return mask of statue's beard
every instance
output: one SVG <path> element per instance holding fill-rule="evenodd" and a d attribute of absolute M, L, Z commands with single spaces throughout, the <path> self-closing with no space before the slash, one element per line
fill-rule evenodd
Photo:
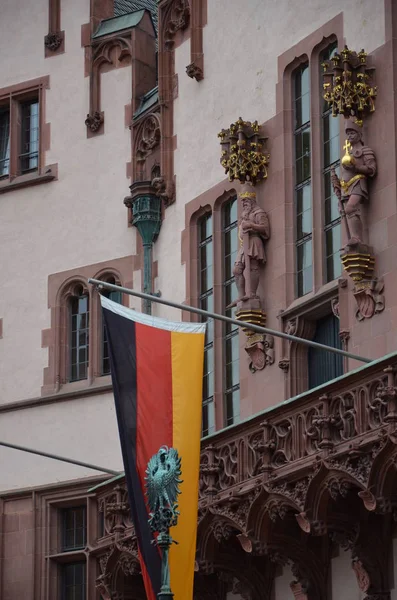
<path fill-rule="evenodd" d="M 242 211 L 242 219 L 244 220 L 248 220 L 252 211 L 252 210 L 251 206 L 250 208 L 247 208 Z"/>

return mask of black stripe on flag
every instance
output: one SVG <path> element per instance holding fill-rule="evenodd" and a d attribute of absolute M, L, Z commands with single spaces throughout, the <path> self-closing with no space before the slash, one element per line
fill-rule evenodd
<path fill-rule="evenodd" d="M 133 522 L 138 541 L 140 551 L 150 578 L 153 590 L 156 596 L 160 592 L 161 580 L 161 559 L 156 546 L 152 543 L 153 537 L 149 527 L 145 498 L 141 487 L 136 464 L 137 396 L 137 375 L 135 322 L 104 308 L 103 313 L 108 340 L 114 397 L 127 486 Z"/>

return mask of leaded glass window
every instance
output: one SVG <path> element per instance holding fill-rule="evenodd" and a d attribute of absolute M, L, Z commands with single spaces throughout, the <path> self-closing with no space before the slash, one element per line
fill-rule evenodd
<path fill-rule="evenodd" d="M 86 544 L 86 506 L 78 506 L 80 507 L 67 508 L 62 511 L 63 529 L 62 534 L 62 550 L 65 552 L 84 548 Z"/>
<path fill-rule="evenodd" d="M 326 282 L 332 281 L 341 275 L 341 264 L 339 252 L 341 245 L 341 220 L 338 208 L 338 201 L 332 187 L 331 176 L 331 171 L 333 168 L 339 173 L 340 156 L 339 117 L 332 117 L 332 110 L 324 99 L 322 102 L 322 127 L 323 161 L 324 219 L 324 237 Z M 328 47 L 322 55 L 322 62 L 331 59 L 337 50 L 337 43 L 335 42 Z"/>
<path fill-rule="evenodd" d="M 110 374 L 110 362 L 109 347 L 106 330 L 105 324 L 102 318 L 102 346 L 101 365 L 102 375 L 106 375 Z M 122 296 L 121 292 L 114 290 L 106 289 L 102 291 L 102 295 L 117 303 L 122 304 Z M 109 284 L 110 283 L 115 284 L 114 278 L 111 279 L 107 280 Z"/>
<path fill-rule="evenodd" d="M 313 281 L 312 232 L 312 200 L 311 177 L 311 142 L 309 63 L 304 63 L 294 74 L 294 96 L 293 103 L 295 122 L 294 132 L 295 152 L 295 204 L 296 226 L 296 251 L 297 295 L 303 296 L 312 290 Z"/>
<path fill-rule="evenodd" d="M 87 378 L 89 354 L 89 295 L 84 293 L 81 287 L 75 296 L 72 297 L 70 303 L 71 322 L 70 339 L 70 380 L 75 381 Z"/>
<path fill-rule="evenodd" d="M 208 214 L 201 218 L 198 224 L 199 256 L 199 307 L 204 310 L 213 312 L 213 248 L 212 225 L 212 215 Z M 204 359 L 203 399 L 202 414 L 202 435 L 207 436 L 215 431 L 214 390 L 214 324 L 212 319 L 207 320 Z"/>
<path fill-rule="evenodd" d="M 0 108 L 0 177 L 8 176 L 9 172 L 10 146 L 10 112 L 8 107 L 4 108 Z"/>
<path fill-rule="evenodd" d="M 23 173 L 34 170 L 38 168 L 39 146 L 39 104 L 37 100 L 21 103 L 20 107 L 21 115 L 21 153 L 19 157 L 20 161 L 20 171 Z"/>
<path fill-rule="evenodd" d="M 62 565 L 61 590 L 62 590 L 61 595 L 62 600 L 86 600 L 86 562 L 77 562 Z"/>
<path fill-rule="evenodd" d="M 240 415 L 240 389 L 239 366 L 239 327 L 224 323 L 224 414 L 225 426 L 231 425 L 239 421 Z M 233 274 L 233 267 L 238 253 L 238 231 L 237 198 L 232 198 L 222 209 L 223 263 L 224 310 L 226 316 L 234 318 L 236 308 L 229 309 L 225 308 L 238 297 Z"/>

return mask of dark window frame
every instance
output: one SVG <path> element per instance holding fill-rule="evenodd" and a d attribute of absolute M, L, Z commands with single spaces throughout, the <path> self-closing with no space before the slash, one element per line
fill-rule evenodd
<path fill-rule="evenodd" d="M 6 105 L 0 105 L 0 176 L 0 180 L 9 177 L 10 163 L 10 152 L 11 130 L 11 116 L 10 107 Z M 8 116 L 7 121 L 4 117 L 4 114 Z"/>
<path fill-rule="evenodd" d="M 69 356 L 69 382 L 80 381 L 88 378 L 88 373 L 90 358 L 90 295 L 81 285 L 80 289 L 76 289 L 69 301 L 69 345 L 70 349 Z M 83 312 L 74 312 L 73 304 L 77 301 L 78 305 L 85 298 L 87 310 Z M 85 327 L 80 327 L 77 323 L 83 315 L 85 318 Z M 79 356 L 82 349 L 85 349 L 86 360 L 80 360 Z M 86 337 L 86 343 L 80 343 L 80 337 L 84 333 Z M 85 365 L 85 375 L 80 375 L 81 365 Z M 76 317 L 76 327 L 74 330 L 74 319 Z M 75 350 L 76 360 L 74 360 L 73 353 Z"/>
<path fill-rule="evenodd" d="M 311 96 L 310 83 L 310 68 L 309 61 L 304 61 L 293 73 L 293 103 L 294 125 L 293 129 L 294 147 L 295 182 L 294 186 L 295 206 L 295 217 L 296 277 L 296 296 L 301 297 L 312 291 L 313 287 L 313 204 L 312 195 L 311 140 L 311 121 L 310 100 Z M 298 212 L 299 205 L 298 200 L 301 195 L 302 210 L 303 207 L 305 188 L 309 188 L 310 198 L 310 208 Z M 310 232 L 299 232 L 299 223 L 301 219 L 303 230 L 304 213 L 310 211 Z M 302 86 L 303 74 L 307 71 L 308 80 L 307 91 L 302 94 L 302 87 L 297 94 L 298 80 Z M 308 120 L 300 119 L 304 113 L 302 106 L 302 99 L 308 96 Z M 311 257 L 309 266 L 304 268 L 304 252 L 306 248 L 310 248 Z M 311 286 L 305 287 L 304 273 L 311 267 Z M 308 175 L 304 171 L 305 159 L 308 166 Z M 300 142 L 301 154 L 297 154 L 298 141 Z M 309 150 L 305 153 L 305 136 Z M 298 117 L 298 107 L 301 112 Z"/>
<path fill-rule="evenodd" d="M 68 600 L 68 586 L 66 578 L 67 578 L 67 572 L 74 568 L 73 578 L 76 579 L 76 567 L 80 567 L 82 572 L 81 583 L 81 593 L 77 596 L 73 594 L 75 600 L 86 600 L 87 588 L 87 566 L 86 561 L 75 561 L 77 562 L 67 563 L 60 565 L 61 573 L 60 581 L 61 589 L 61 600 Z"/>
<path fill-rule="evenodd" d="M 19 106 L 20 116 L 20 152 L 18 158 L 18 173 L 23 174 L 38 171 L 39 165 L 40 129 L 40 112 L 39 97 L 26 100 L 20 102 Z M 34 151 L 31 147 L 35 147 Z M 32 128 L 32 121 L 34 124 Z M 29 128 L 27 127 L 29 123 Z"/>
<path fill-rule="evenodd" d="M 5 112 L 9 114 L 8 140 L 8 170 L 0 175 L 0 182 L 7 180 L 11 181 L 16 177 L 41 172 L 42 128 L 43 130 L 42 104 L 43 100 L 42 85 L 38 85 L 28 89 L 7 94 L 0 99 L 0 112 Z M 29 105 L 37 105 L 37 125 L 31 132 L 31 140 L 23 139 L 24 123 L 27 123 L 22 111 Z M 37 146 L 34 152 L 23 152 L 23 146 L 27 144 L 30 146 L 34 144 Z M 36 164 L 30 165 L 27 169 L 23 164 L 23 160 L 34 160 Z M 0 159 L 2 163 L 4 159 Z"/>
<path fill-rule="evenodd" d="M 226 242 L 226 236 L 230 236 L 234 232 L 236 236 L 236 249 L 235 254 L 237 254 L 239 245 L 238 233 L 237 198 L 235 195 L 221 206 L 222 232 L 222 263 L 223 270 L 222 274 L 223 298 L 223 307 L 225 316 L 234 317 L 235 309 L 226 309 L 227 305 L 234 300 L 233 292 L 236 292 L 235 285 L 235 278 L 232 271 L 235 258 L 232 257 L 234 253 L 226 254 L 227 243 Z M 238 376 L 238 383 L 233 383 L 233 364 L 237 362 L 237 369 L 239 369 L 239 328 L 231 326 L 225 323 L 223 326 L 223 348 L 224 358 L 223 387 L 224 409 L 224 426 L 229 426 L 238 422 L 240 418 L 240 410 L 236 413 L 234 411 L 234 405 L 233 398 L 235 393 L 240 392 L 240 382 Z M 227 362 L 227 358 L 228 354 L 233 355 L 233 344 L 237 342 L 238 351 L 238 360 L 236 361 Z M 236 211 L 235 219 L 231 221 L 231 213 L 234 204 Z M 231 381 L 229 381 L 230 375 L 227 370 L 231 365 Z M 240 407 L 240 395 L 238 399 L 239 409 Z M 228 287 L 232 292 L 227 294 Z M 228 410 L 231 404 L 232 410 Z M 232 247 L 231 242 L 228 246 Z M 231 397 L 231 403 L 228 401 Z"/>
<path fill-rule="evenodd" d="M 208 212 L 201 217 L 197 222 L 198 236 L 198 263 L 199 267 L 198 272 L 198 287 L 199 293 L 198 295 L 199 307 L 205 310 L 212 308 L 207 305 L 214 299 L 213 253 L 213 216 L 212 212 Z M 205 437 L 215 432 L 215 406 L 214 401 L 215 387 L 214 327 L 214 323 L 212 319 L 206 320 L 204 317 L 202 322 L 207 321 L 207 327 L 204 351 L 203 395 L 202 406 L 202 437 Z M 208 265 L 203 268 L 202 261 L 202 249 L 210 246 L 210 252 L 212 256 L 212 276 L 211 287 L 207 287 L 203 290 L 203 273 L 207 271 Z M 206 395 L 206 382 L 208 377 L 212 377 L 212 394 Z M 212 354 L 212 363 L 208 368 L 208 357 Z M 203 234 L 203 225 L 205 222 L 205 237 Z M 210 340 L 208 342 L 208 336 L 210 336 Z"/>
<path fill-rule="evenodd" d="M 100 376 L 106 376 L 111 374 L 110 366 L 110 361 L 109 348 L 105 324 L 103 318 L 101 307 L 99 307 L 100 333 Z M 123 300 L 122 293 L 118 291 L 107 289 L 101 290 L 101 295 L 102 295 L 120 304 L 123 304 Z M 103 280 L 116 286 L 116 281 L 115 277 L 109 277 Z"/>
<path fill-rule="evenodd" d="M 62 509 L 61 514 L 61 544 L 62 552 L 69 552 L 84 549 L 87 543 L 87 509 L 86 505 L 80 505 Z M 77 527 L 77 513 L 81 511 L 82 521 L 82 527 Z M 68 532 L 73 531 L 73 544 L 68 544 Z M 82 531 L 82 543 L 75 542 L 78 535 L 77 531 Z M 68 527 L 68 520 L 71 516 L 73 520 L 73 528 Z"/>
<path fill-rule="evenodd" d="M 329 107 L 327 102 L 323 100 L 322 93 L 320 95 L 321 107 L 322 161 L 322 186 L 324 214 L 323 221 L 323 245 L 324 267 L 324 282 L 327 283 L 336 279 L 341 276 L 342 271 L 339 256 L 340 244 L 338 249 L 332 248 L 330 253 L 330 245 L 327 240 L 335 234 L 341 240 L 341 217 L 338 215 L 332 219 L 332 210 L 326 207 L 333 202 L 337 206 L 336 198 L 332 188 L 331 179 L 331 169 L 337 169 L 340 165 L 340 156 L 335 160 L 327 160 L 326 155 L 326 143 L 332 141 L 331 137 L 326 141 L 326 134 L 327 122 L 331 123 L 334 118 L 338 129 L 337 141 L 338 149 L 340 144 L 339 133 L 339 117 L 332 117 L 332 107 Z M 333 55 L 337 50 L 338 44 L 334 40 L 321 54 L 320 66 L 325 61 L 331 59 Z M 337 255 L 336 268 L 333 258 Z M 320 82 L 323 78 L 320 74 Z M 329 213 L 331 218 L 327 218 Z"/>

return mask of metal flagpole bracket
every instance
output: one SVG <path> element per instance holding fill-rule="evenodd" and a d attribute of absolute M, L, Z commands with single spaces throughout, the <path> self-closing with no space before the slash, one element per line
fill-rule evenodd
<path fill-rule="evenodd" d="M 222 321 L 238 327 L 251 330 L 257 333 L 266 334 L 296 342 L 349 358 L 365 363 L 371 363 L 372 359 L 359 356 L 343 350 L 312 341 L 250 323 L 234 319 L 226 316 L 183 304 L 178 303 L 151 295 L 136 291 L 131 289 L 90 278 L 87 282 L 95 286 L 101 285 L 106 288 L 128 294 L 145 300 L 149 300 L 184 311 L 200 315 L 205 317 Z"/>

